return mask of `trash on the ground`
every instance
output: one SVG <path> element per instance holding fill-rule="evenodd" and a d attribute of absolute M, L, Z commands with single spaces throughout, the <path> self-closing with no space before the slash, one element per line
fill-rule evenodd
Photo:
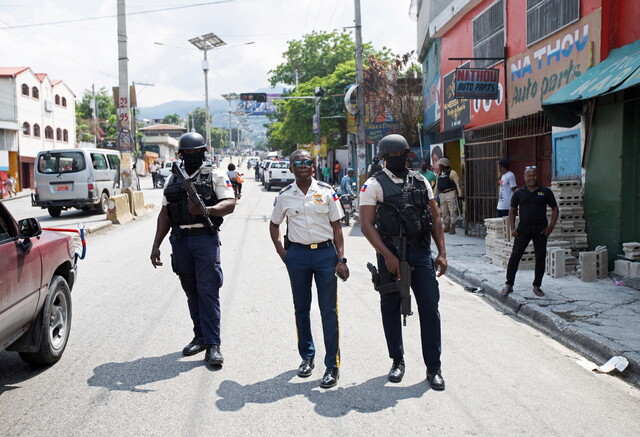
<path fill-rule="evenodd" d="M 615 286 L 623 286 L 626 284 L 622 281 L 617 279 L 618 278 L 613 277 L 612 280 Z"/>
<path fill-rule="evenodd" d="M 482 288 L 478 287 L 472 287 L 466 286 L 468 287 L 464 287 L 464 290 L 471 293 L 478 293 L 482 292 Z"/>
<path fill-rule="evenodd" d="M 629 364 L 627 359 L 621 356 L 614 356 L 601 366 L 599 366 L 596 364 L 583 358 L 576 361 L 576 363 L 587 370 L 591 371 L 596 370 L 603 373 L 609 373 L 615 369 L 616 369 L 620 372 L 624 371 Z"/>

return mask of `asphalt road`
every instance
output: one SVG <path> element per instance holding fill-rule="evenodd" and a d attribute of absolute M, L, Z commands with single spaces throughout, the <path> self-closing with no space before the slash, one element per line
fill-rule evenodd
<path fill-rule="evenodd" d="M 389 365 L 380 319 L 378 297 L 372 289 L 365 263 L 374 259 L 373 252 L 357 227 L 344 228 L 351 278 L 339 287 L 342 363 L 339 387 L 325 391 L 317 387 L 324 368 L 319 363 L 312 378 L 298 379 L 295 374 L 298 363 L 292 301 L 285 267 L 274 252 L 268 234 L 268 223 L 275 192 L 267 193 L 248 176 L 237 211 L 224 222 L 222 233 L 222 257 L 225 279 L 222 292 L 224 368 L 215 372 L 203 364 L 204 354 L 183 358 L 181 348 L 193 337 L 184 295 L 169 265 L 170 247 L 167 240 L 162 247 L 163 268 L 154 269 L 148 261 L 158 208 L 150 217 L 89 236 L 87 257 L 79 266 L 79 280 L 73 291 L 73 321 L 70 341 L 61 362 L 47 369 L 32 369 L 12 353 L 0 352 L 0 435 L 68 435 L 81 436 L 162 435 L 393 435 L 640 435 L 640 391 L 611 376 L 586 372 L 574 362 L 579 356 L 526 325 L 517 322 L 445 278 L 440 279 L 443 334 L 443 373 L 448 388 L 443 392 L 430 391 L 421 357 L 417 316 L 409 317 L 405 335 L 407 372 L 402 383 L 393 385 L 385 380 Z M 323 353 L 319 311 L 314 307 L 312 315 L 319 358 Z M 160 203 L 160 190 L 145 189 L 146 203 Z M 7 204 L 12 211 L 22 208 L 20 199 Z"/>

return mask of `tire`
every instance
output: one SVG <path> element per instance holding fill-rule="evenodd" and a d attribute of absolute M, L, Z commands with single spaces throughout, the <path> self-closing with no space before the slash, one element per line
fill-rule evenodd
<path fill-rule="evenodd" d="M 55 218 L 60 216 L 61 214 L 62 208 L 58 207 L 48 207 L 48 212 L 50 216 Z"/>
<path fill-rule="evenodd" d="M 61 357 L 66 347 L 68 340 L 70 331 L 72 314 L 72 306 L 69 286 L 64 278 L 60 276 L 54 275 L 52 279 L 44 306 L 41 312 L 41 334 L 42 336 L 38 351 L 31 353 L 21 352 L 20 357 L 26 362 L 39 365 L 51 365 L 58 361 Z"/>
<path fill-rule="evenodd" d="M 100 201 L 95 208 L 101 213 L 106 214 L 108 211 L 108 203 L 109 197 L 106 191 L 105 191 L 101 193 Z"/>
<path fill-rule="evenodd" d="M 265 185 L 266 191 L 270 191 L 271 189 L 271 184 L 269 183 L 265 183 Z"/>
<path fill-rule="evenodd" d="M 344 218 L 344 222 L 346 226 L 349 226 L 350 222 L 350 217 L 349 212 L 346 212 L 345 210 Z"/>

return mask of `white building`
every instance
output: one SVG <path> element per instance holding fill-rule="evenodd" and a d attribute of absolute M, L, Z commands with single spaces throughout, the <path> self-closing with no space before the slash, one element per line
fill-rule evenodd
<path fill-rule="evenodd" d="M 9 163 L 7 172 L 14 175 L 18 181 L 20 189 L 33 187 L 34 164 L 36 155 L 40 150 L 71 148 L 76 147 L 75 95 L 69 87 L 61 80 L 51 80 L 45 73 L 35 73 L 28 67 L 0 67 L 0 162 L 5 161 Z"/>

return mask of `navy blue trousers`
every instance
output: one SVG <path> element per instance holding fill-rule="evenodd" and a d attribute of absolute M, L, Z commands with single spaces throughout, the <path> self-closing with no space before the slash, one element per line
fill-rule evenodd
<path fill-rule="evenodd" d="M 431 257 L 430 248 L 418 245 L 407 246 L 407 260 L 413 268 L 411 285 L 415 298 L 412 304 L 412 309 L 417 306 L 419 316 L 423 359 L 428 370 L 434 372 L 440 369 L 441 343 L 441 329 L 440 316 L 438 308 L 439 298 L 439 287 L 435 274 L 435 265 Z M 381 295 L 381 312 L 384 331 L 390 358 L 395 359 L 403 357 L 404 353 L 402 332 L 401 300 L 398 292 Z M 378 271 L 388 271 L 383 257 L 377 252 Z M 394 246 L 387 245 L 394 254 L 398 254 Z M 409 318 L 408 323 L 413 320 Z"/>
<path fill-rule="evenodd" d="M 310 312 L 312 297 L 312 280 L 315 279 L 319 306 L 321 314 L 326 355 L 324 361 L 325 367 L 340 367 L 338 310 L 337 295 L 337 280 L 335 276 L 335 269 L 337 257 L 336 249 L 333 245 L 319 249 L 311 249 L 298 246 L 292 244 L 286 254 L 285 261 L 290 279 L 292 290 L 298 341 L 298 350 L 302 359 L 312 359 L 315 355 L 315 348 L 311 331 Z"/>
<path fill-rule="evenodd" d="M 180 240 L 170 237 L 172 248 L 172 267 L 180 278 L 182 287 L 187 297 L 189 311 L 193 324 L 193 330 L 196 337 L 202 338 L 205 344 L 220 345 L 220 320 L 221 314 L 220 307 L 219 290 L 223 283 L 223 275 L 220 262 L 220 243 L 218 235 L 205 234 L 194 236 L 183 236 Z"/>

